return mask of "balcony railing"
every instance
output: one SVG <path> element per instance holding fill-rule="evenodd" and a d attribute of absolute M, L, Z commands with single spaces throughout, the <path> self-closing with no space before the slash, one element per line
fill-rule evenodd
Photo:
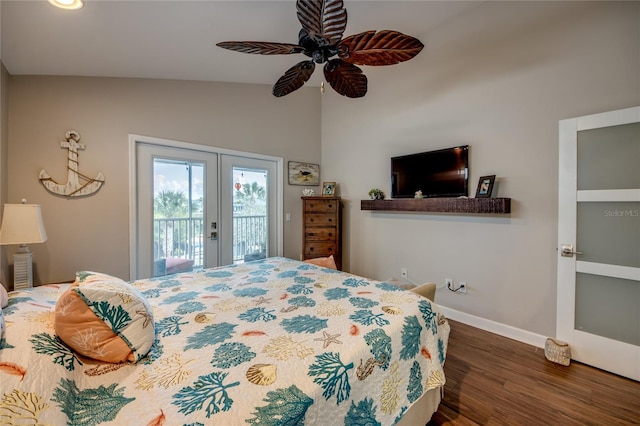
<path fill-rule="evenodd" d="M 202 268 L 204 263 L 204 255 L 203 250 L 204 238 L 209 237 L 204 235 L 204 220 L 200 218 L 171 218 L 167 219 L 154 219 L 154 260 L 166 258 L 181 258 L 194 260 L 194 268 Z M 233 234 L 232 244 L 234 264 L 248 259 L 259 258 L 260 254 L 265 252 L 267 237 L 267 223 L 265 214 L 255 216 L 239 216 L 233 218 Z"/>
<path fill-rule="evenodd" d="M 265 215 L 256 215 L 252 216 L 239 216 L 233 218 L 233 259 L 234 263 L 240 262 L 246 260 L 252 260 L 256 258 L 264 257 L 266 251 L 267 231 L 267 223 Z"/>
<path fill-rule="evenodd" d="M 202 237 L 203 233 L 204 221 L 202 218 L 170 218 L 168 219 L 154 219 L 154 260 L 165 258 L 181 258 L 194 260 L 194 267 L 199 268 L 203 267 Z"/>

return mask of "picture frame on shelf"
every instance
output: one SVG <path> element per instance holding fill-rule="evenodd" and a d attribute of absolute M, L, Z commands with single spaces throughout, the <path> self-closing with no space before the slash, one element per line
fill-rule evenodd
<path fill-rule="evenodd" d="M 322 187 L 322 196 L 335 196 L 336 188 L 336 182 L 323 182 Z"/>
<path fill-rule="evenodd" d="M 488 176 L 483 176 L 479 178 L 478 184 L 476 192 L 475 198 L 489 198 L 491 197 L 495 181 L 496 175 L 486 175 Z"/>
<path fill-rule="evenodd" d="M 292 185 L 315 186 L 319 185 L 319 181 L 320 173 L 318 164 L 292 161 L 288 161 L 288 183 Z"/>

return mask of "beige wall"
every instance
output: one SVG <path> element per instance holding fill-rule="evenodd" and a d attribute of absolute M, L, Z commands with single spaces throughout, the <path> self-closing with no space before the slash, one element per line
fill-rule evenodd
<path fill-rule="evenodd" d="M 29 202 L 41 204 L 48 236 L 47 243 L 32 246 L 36 283 L 55 282 L 73 279 L 77 270 L 94 270 L 113 274 L 126 279 L 129 275 L 129 217 L 128 134 L 135 134 L 283 157 L 286 163 L 290 160 L 320 163 L 320 103 L 318 90 L 303 88 L 294 97 L 274 98 L 268 86 L 155 80 L 59 77 L 10 76 L 9 131 L 8 202 L 18 202 L 25 197 Z M 107 181 L 96 194 L 85 198 L 73 199 L 51 195 L 38 181 L 38 174 L 43 167 L 57 182 L 66 182 L 67 153 L 59 145 L 68 129 L 78 130 L 87 149 L 80 152 L 80 171 L 90 176 L 102 171 Z M 301 245 L 301 187 L 285 184 L 284 211 L 292 213 L 292 221 L 284 223 L 285 256 L 298 258 Z"/>
<path fill-rule="evenodd" d="M 348 200 L 345 212 L 345 263 L 352 272 L 381 279 L 399 275 L 402 267 L 408 268 L 409 277 L 416 282 L 434 281 L 442 285 L 446 277 L 468 282 L 469 292 L 465 297 L 439 288 L 436 300 L 445 307 L 542 335 L 555 335 L 558 156 L 558 121 L 567 118 L 640 105 L 640 2 L 588 2 L 487 2 L 430 33 L 417 35 L 427 46 L 413 61 L 394 66 L 364 69 L 369 79 L 369 94 L 357 101 L 345 99 L 328 90 L 322 102 L 322 163 L 324 174 L 340 183 L 343 197 Z M 390 192 L 390 156 L 460 145 L 470 144 L 470 195 L 474 196 L 477 182 L 481 175 L 497 174 L 500 196 L 512 197 L 512 215 L 504 216 L 361 212 L 359 203 L 373 186 Z"/>
<path fill-rule="evenodd" d="M 8 115 L 9 111 L 8 104 L 8 97 L 9 75 L 4 65 L 0 60 L 0 212 L 2 212 L 5 203 L 7 199 L 8 187 L 7 170 L 8 172 Z M 7 289 L 9 277 L 8 270 L 8 263 L 6 257 L 6 250 L 4 246 L 0 246 L 0 283 L 4 284 Z"/>

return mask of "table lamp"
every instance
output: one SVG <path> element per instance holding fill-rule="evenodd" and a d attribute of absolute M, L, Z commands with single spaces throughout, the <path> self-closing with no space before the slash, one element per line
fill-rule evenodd
<path fill-rule="evenodd" d="M 13 255 L 14 267 L 14 290 L 33 287 L 32 258 L 32 253 L 26 244 L 41 243 L 47 241 L 47 235 L 43 223 L 40 205 L 34 204 L 26 204 L 26 200 L 23 200 L 23 204 L 5 204 L 4 209 L 4 214 L 0 231 L 0 245 L 20 245 L 19 251 Z"/>

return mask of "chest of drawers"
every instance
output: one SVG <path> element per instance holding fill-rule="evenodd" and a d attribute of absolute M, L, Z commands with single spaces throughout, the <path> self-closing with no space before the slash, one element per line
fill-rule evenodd
<path fill-rule="evenodd" d="M 302 197 L 303 205 L 303 259 L 333 256 L 338 269 L 342 270 L 341 241 L 341 208 L 340 197 Z"/>

